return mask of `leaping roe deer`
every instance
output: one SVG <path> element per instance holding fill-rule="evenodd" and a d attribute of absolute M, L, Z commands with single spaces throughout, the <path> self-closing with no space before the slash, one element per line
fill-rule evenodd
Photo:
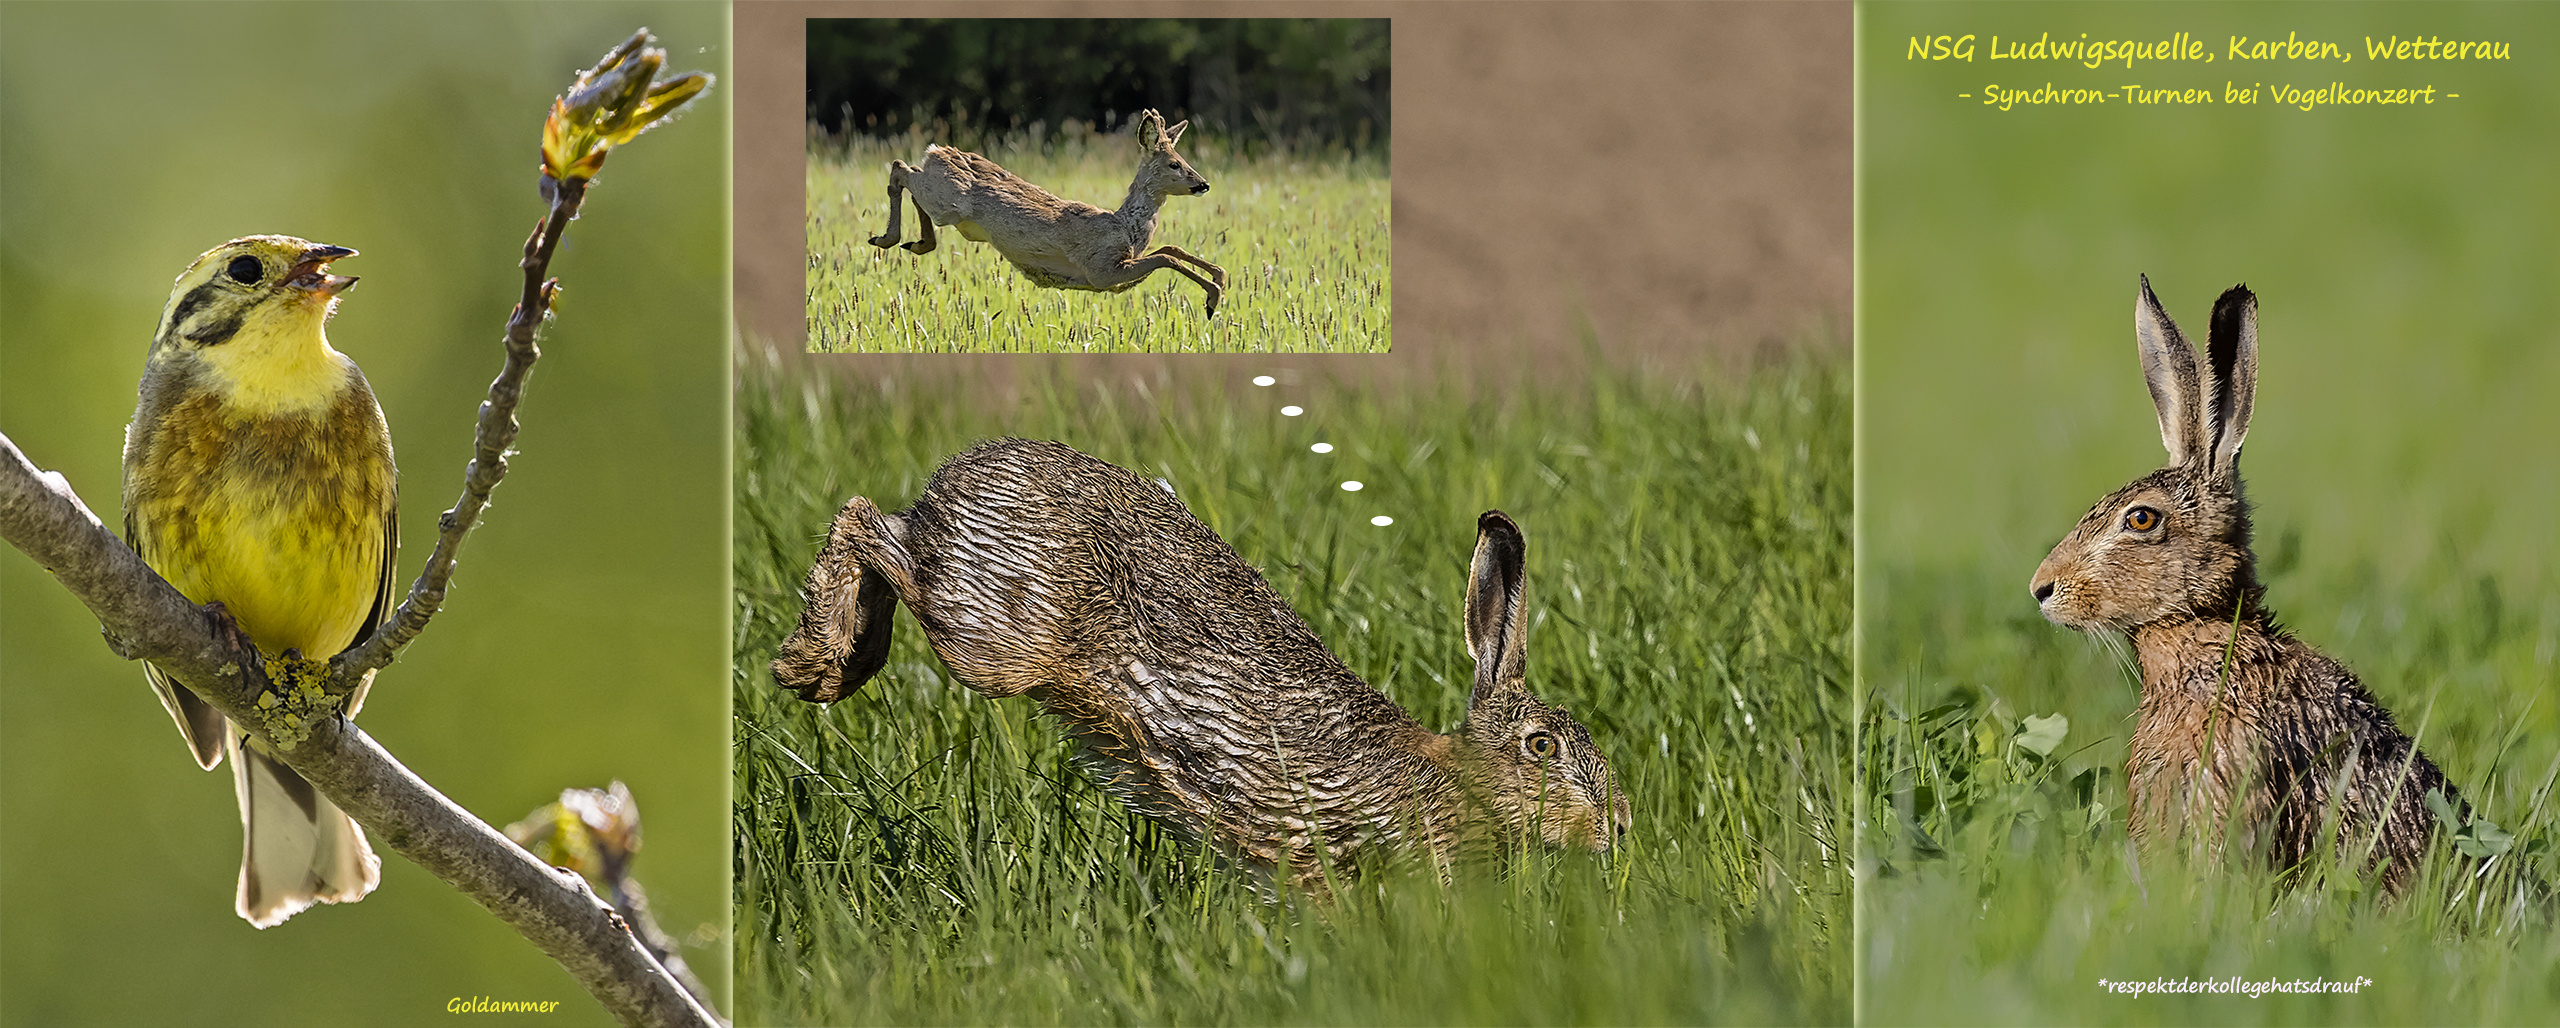
<path fill-rule="evenodd" d="M 1207 315 L 1214 317 L 1227 280 L 1223 269 L 1170 244 L 1147 252 L 1163 198 L 1178 193 L 1197 195 L 1208 191 L 1210 183 L 1173 148 L 1188 126 L 1187 120 L 1167 128 L 1157 110 L 1141 114 L 1135 138 L 1143 156 L 1125 200 L 1116 212 L 1060 198 L 974 153 L 929 144 L 920 167 L 892 159 L 888 166 L 889 221 L 885 233 L 869 240 L 882 249 L 898 245 L 902 236 L 900 192 L 911 196 L 919 216 L 919 237 L 903 247 L 920 256 L 937 247 L 936 224 L 954 226 L 964 238 L 990 243 L 1038 287 L 1124 292 L 1158 269 L 1171 269 L 1199 283 L 1205 291 Z M 1209 277 L 1193 272 L 1184 262 L 1204 269 Z"/>

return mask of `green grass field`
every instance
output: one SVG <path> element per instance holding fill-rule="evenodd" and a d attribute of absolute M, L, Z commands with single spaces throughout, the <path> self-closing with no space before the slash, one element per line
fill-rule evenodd
<path fill-rule="evenodd" d="M 2122 767 L 2139 689 L 2119 640 L 2084 636 L 2045 623 L 2027 589 L 2030 572 L 2094 500 L 2165 459 L 2132 342 L 2136 274 L 2146 272 L 2172 315 L 2198 336 L 2217 292 L 2244 281 L 2260 296 L 2258 397 L 2243 459 L 2267 601 L 2299 636 L 2352 667 L 2485 817 L 2515 837 L 2503 856 L 2558 881 L 2560 733 L 2560 427 L 2554 203 L 2551 67 L 2526 61 L 2417 65 L 2366 61 L 2360 40 L 2419 32 L 2545 49 L 2560 40 L 2560 8 L 2529 5 L 1908 5 L 1862 7 L 1858 611 L 1863 696 L 1859 1011 L 1866 1024 L 2560 1024 L 2560 944 L 2547 911 L 2512 911 L 2513 879 L 2464 884 L 2441 852 L 2407 902 L 2380 902 L 2341 880 L 2279 894 L 2268 871 L 2129 858 Z M 2231 35 L 2351 41 L 2358 59 L 2343 65 L 1976 63 L 1905 59 L 1911 36 L 1955 32 L 2002 40 L 2157 39 L 2182 30 L 2221 49 Z M 2305 81 L 2312 74 L 2362 87 L 2428 82 L 2460 98 L 2427 108 L 1984 107 L 1984 85 L 2147 88 Z M 2099 981 L 2369 979 L 2351 995 L 2112 994 Z"/>
<path fill-rule="evenodd" d="M 1478 395 L 1443 384 L 1348 389 L 1313 382 L 1252 387 L 1242 366 L 1200 367 L 1141 391 L 1050 377 L 1002 400 L 971 384 L 874 380 L 791 359 L 783 370 L 752 356 L 740 367 L 737 508 L 736 817 L 739 1020 L 743 1023 L 1835 1023 L 1847 1019 L 1848 875 L 1836 845 L 1847 805 L 1848 459 L 1846 367 L 1810 358 L 1737 377 L 1591 372 Z M 1249 882 L 1131 815 L 1078 774 L 1056 727 L 1027 700 L 989 701 L 952 682 L 903 611 L 888 668 L 856 696 L 823 711 L 777 691 L 762 668 L 799 613 L 797 584 L 835 507 L 855 493 L 903 507 L 942 456 L 999 433 L 1057 439 L 1174 484 L 1194 511 L 1270 579 L 1350 666 L 1436 729 L 1461 721 L 1470 672 L 1457 615 L 1476 513 L 1499 505 L 1528 536 L 1531 686 L 1585 720 L 1628 788 L 1635 826 L 1611 858 L 1541 853 L 1506 875 L 1381 876 L 1328 902 L 1265 902 Z"/>
<path fill-rule="evenodd" d="M 2281 893 L 2263 868 L 2235 871 L 2128 857 L 2121 769 L 2138 685 L 2118 642 L 2104 643 L 2042 623 L 2021 585 L 1919 571 L 1871 580 L 1862 602 L 1927 605 L 1929 616 L 1870 623 L 1862 642 L 1875 683 L 1863 725 L 1870 833 L 1861 923 L 1866 1023 L 2320 1023 L 2548 1024 L 2560 1017 L 2560 937 L 2515 865 L 2551 882 L 2560 828 L 2551 672 L 2560 598 L 2461 572 L 2389 580 L 2353 559 L 2331 571 L 2300 564 L 2273 577 L 2271 598 L 2281 613 L 2286 598 L 2347 597 L 2336 617 L 2296 627 L 2352 663 L 2483 815 L 2514 836 L 2489 878 L 2466 882 L 2449 846 L 2439 844 L 2410 900 L 2395 903 L 2360 894 L 2352 875 Z M 2232 978 L 2371 980 L 2354 994 L 2124 996 L 2101 991 L 2099 980 Z M 2067 728 L 2057 741 L 2030 733 L 2058 714 Z"/>
<path fill-rule="evenodd" d="M 1207 195 L 1168 197 L 1160 210 L 1154 245 L 1176 245 L 1225 269 L 1229 282 L 1217 316 L 1204 317 L 1202 289 L 1187 277 L 1161 270 L 1120 294 L 1038 288 L 986 243 L 970 242 L 946 227 L 934 252 L 922 256 L 868 244 L 887 225 L 886 164 L 894 158 L 916 163 L 931 139 L 920 130 L 891 139 L 858 136 L 812 141 L 807 180 L 807 304 L 812 352 L 1385 352 L 1389 347 L 1389 193 L 1385 156 L 1352 157 L 1340 152 L 1236 154 L 1191 133 L 1177 147 L 1213 184 Z M 1138 162 L 1128 133 L 1097 135 L 1079 131 L 1058 135 L 1017 134 L 986 148 L 985 155 L 1059 197 L 1118 208 Z M 913 203 L 903 200 L 906 238 L 917 234 Z"/>

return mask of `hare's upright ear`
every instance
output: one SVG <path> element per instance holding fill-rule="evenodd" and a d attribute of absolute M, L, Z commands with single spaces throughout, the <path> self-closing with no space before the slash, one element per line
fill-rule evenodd
<path fill-rule="evenodd" d="M 1525 542 L 1517 526 L 1500 511 L 1487 511 L 1479 518 L 1479 536 L 1471 563 L 1465 615 L 1468 644 L 1476 666 L 1470 708 L 1506 690 L 1525 690 L 1525 624 L 1523 620 Z"/>
<path fill-rule="evenodd" d="M 2211 471 L 2225 478 L 2236 472 L 2236 461 L 2247 432 L 2252 412 L 2257 360 L 2254 294 L 2244 285 L 2234 285 L 2218 299 L 2214 308 L 2208 339 L 2208 357 L 2212 380 L 2210 419 L 2213 436 Z"/>
<path fill-rule="evenodd" d="M 2146 383 L 2155 404 L 2162 440 L 2172 465 L 2184 465 L 2204 459 L 2209 437 L 2203 398 L 2203 385 L 2193 349 L 2159 303 L 2145 276 L 2141 276 L 2136 308 L 2137 342 Z"/>
<path fill-rule="evenodd" d="M 1151 150 L 1159 149 L 1170 142 L 1166 139 L 1164 122 L 1159 112 L 1152 109 L 1142 111 L 1135 139 L 1142 149 Z"/>

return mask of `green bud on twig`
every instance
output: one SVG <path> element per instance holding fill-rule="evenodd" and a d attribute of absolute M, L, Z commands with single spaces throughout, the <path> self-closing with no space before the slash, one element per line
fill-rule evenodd
<path fill-rule="evenodd" d="M 645 27 L 604 56 L 595 67 L 582 71 L 570 89 L 556 99 L 544 127 L 542 147 L 542 193 L 548 202 L 563 184 L 592 181 L 610 150 L 667 121 L 712 85 L 715 77 L 705 72 L 686 72 L 658 81 L 666 59 L 665 50 L 646 46 L 653 38 Z"/>

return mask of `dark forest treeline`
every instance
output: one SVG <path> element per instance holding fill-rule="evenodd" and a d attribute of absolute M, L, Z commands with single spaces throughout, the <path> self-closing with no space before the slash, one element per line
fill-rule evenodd
<path fill-rule="evenodd" d="M 899 134 L 919 124 L 953 133 L 950 144 L 975 149 L 985 137 L 1044 123 L 1052 129 L 1073 120 L 1110 130 L 1150 107 L 1234 146 L 1341 147 L 1363 152 L 1386 148 L 1390 125 L 1389 22 L 1381 19 L 813 19 L 808 22 L 807 115 L 828 133 Z"/>

